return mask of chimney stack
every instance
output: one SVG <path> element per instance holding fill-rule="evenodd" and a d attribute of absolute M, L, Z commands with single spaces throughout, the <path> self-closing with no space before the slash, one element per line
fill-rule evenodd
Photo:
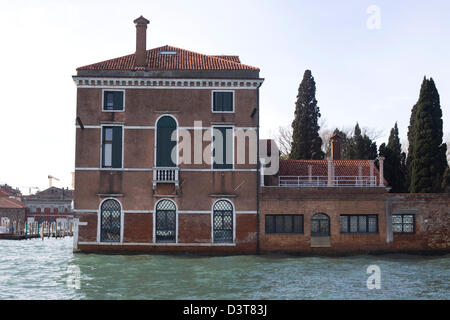
<path fill-rule="evenodd" d="M 340 160 L 341 158 L 341 137 L 336 133 L 330 138 L 331 144 L 331 159 L 334 160 Z"/>
<path fill-rule="evenodd" d="M 147 26 L 150 21 L 146 19 L 142 16 L 134 20 L 136 27 L 136 49 L 135 70 L 146 70 L 147 65 L 146 60 L 146 32 Z"/>

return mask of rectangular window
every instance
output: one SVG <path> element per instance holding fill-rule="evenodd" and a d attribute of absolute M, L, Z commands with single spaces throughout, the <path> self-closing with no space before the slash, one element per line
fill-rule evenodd
<path fill-rule="evenodd" d="M 106 111 L 123 111 L 124 109 L 124 92 L 122 91 L 103 91 L 103 110 Z"/>
<path fill-rule="evenodd" d="M 35 213 L 36 213 L 36 207 L 34 206 L 30 206 L 30 212 Z"/>
<path fill-rule="evenodd" d="M 415 231 L 415 226 L 414 215 L 410 214 L 403 214 L 399 215 L 392 215 L 392 222 L 393 232 L 396 233 L 414 233 Z"/>
<path fill-rule="evenodd" d="M 233 150 L 234 146 L 233 141 L 234 140 L 233 127 L 213 127 L 213 147 L 212 151 L 213 161 L 213 169 L 233 169 Z"/>
<path fill-rule="evenodd" d="M 102 132 L 102 168 L 122 168 L 122 126 L 115 126 L 113 127 L 103 127 Z"/>
<path fill-rule="evenodd" d="M 59 213 L 63 213 L 65 210 L 64 211 L 64 206 L 59 206 L 58 211 Z"/>
<path fill-rule="evenodd" d="M 218 91 L 214 91 L 213 94 L 213 112 L 234 112 L 234 100 L 233 98 L 234 92 L 224 91 L 222 92 Z"/>
<path fill-rule="evenodd" d="M 378 215 L 340 215 L 340 233 L 378 233 Z"/>
<path fill-rule="evenodd" d="M 303 234 L 304 232 L 303 215 L 265 215 L 265 224 L 266 234 Z"/>

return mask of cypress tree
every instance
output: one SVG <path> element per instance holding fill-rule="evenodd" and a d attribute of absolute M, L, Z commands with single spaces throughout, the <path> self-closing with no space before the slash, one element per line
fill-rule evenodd
<path fill-rule="evenodd" d="M 401 152 L 401 146 L 398 129 L 397 122 L 391 130 L 387 146 L 384 142 L 380 147 L 379 152 L 380 156 L 385 157 L 384 166 L 384 174 L 386 179 L 389 183 L 392 188 L 390 192 L 405 192 L 406 186 L 406 167 L 405 160 L 406 154 Z"/>
<path fill-rule="evenodd" d="M 366 134 L 362 135 L 362 133 L 358 123 L 356 123 L 353 136 L 350 140 L 349 153 L 349 159 L 362 160 L 372 160 L 376 158 L 378 154 L 377 151 L 377 147 L 376 143 L 371 140 Z"/>
<path fill-rule="evenodd" d="M 439 95 L 434 82 L 432 78 L 428 79 L 424 78 L 422 84 L 418 101 L 416 105 L 413 109 L 414 117 L 410 122 L 412 125 L 408 136 L 411 137 L 412 142 L 409 147 L 411 154 L 409 158 L 409 166 L 410 180 L 409 191 L 415 193 L 432 193 L 441 191 L 444 172 L 448 166 L 446 158 L 447 145 L 442 143 L 443 131 L 442 113 Z"/>
<path fill-rule="evenodd" d="M 304 73 L 303 79 L 299 86 L 296 104 L 295 117 L 292 124 L 293 131 L 292 140 L 292 146 L 290 155 L 290 159 L 323 159 L 324 155 L 323 151 L 321 150 L 322 140 L 319 135 L 320 126 L 318 124 L 318 120 L 320 117 L 320 111 L 315 97 L 316 89 L 315 81 L 310 70 L 306 70 Z"/>

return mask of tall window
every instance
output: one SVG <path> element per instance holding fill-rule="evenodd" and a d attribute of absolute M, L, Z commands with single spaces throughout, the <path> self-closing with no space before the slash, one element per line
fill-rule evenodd
<path fill-rule="evenodd" d="M 116 200 L 112 199 L 108 199 L 102 203 L 101 208 L 101 242 L 120 242 L 121 232 L 121 208 L 120 203 Z"/>
<path fill-rule="evenodd" d="M 176 149 L 177 142 L 176 140 L 172 141 L 172 134 L 176 131 L 177 127 L 176 121 L 172 117 L 168 116 L 163 116 L 158 120 L 157 125 L 156 158 L 157 156 L 156 163 L 157 167 L 175 167 L 176 157 Z M 172 157 L 172 152 L 174 149 L 174 157 Z"/>
<path fill-rule="evenodd" d="M 315 214 L 311 219 L 311 236 L 329 236 L 330 234 L 330 221 L 329 217 L 325 214 L 321 213 L 317 214 Z"/>
<path fill-rule="evenodd" d="M 106 111 L 123 111 L 124 109 L 124 92 L 122 91 L 104 91 L 103 94 L 103 110 Z"/>
<path fill-rule="evenodd" d="M 378 215 L 340 215 L 340 229 L 341 233 L 378 233 Z"/>
<path fill-rule="evenodd" d="M 233 127 L 224 127 L 213 127 L 213 147 L 212 151 L 213 155 L 213 169 L 233 169 L 233 139 L 234 141 L 233 132 Z"/>
<path fill-rule="evenodd" d="M 265 226 L 266 234 L 286 233 L 287 234 L 304 234 L 303 223 L 303 215 L 265 215 Z"/>
<path fill-rule="evenodd" d="M 102 168 L 122 168 L 122 126 L 114 126 L 112 127 L 103 127 L 102 136 Z"/>
<path fill-rule="evenodd" d="M 410 214 L 402 214 L 400 215 L 392 215 L 392 220 L 393 232 L 396 233 L 414 233 L 415 231 L 414 215 Z"/>
<path fill-rule="evenodd" d="M 162 200 L 157 203 L 156 209 L 156 242 L 172 243 L 176 243 L 176 207 L 173 201 L 167 200 Z"/>
<path fill-rule="evenodd" d="M 213 211 L 213 243 L 233 243 L 233 209 L 232 205 L 229 201 L 225 200 L 219 200 L 214 204 Z"/>
<path fill-rule="evenodd" d="M 233 92 L 226 91 L 220 92 L 222 91 L 214 91 L 213 94 L 213 112 L 233 112 L 234 110 Z"/>

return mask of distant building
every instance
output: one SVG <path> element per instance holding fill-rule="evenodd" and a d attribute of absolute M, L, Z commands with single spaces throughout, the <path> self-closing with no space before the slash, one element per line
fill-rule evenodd
<path fill-rule="evenodd" d="M 35 222 L 48 221 L 56 221 L 59 219 L 69 219 L 73 217 L 72 200 L 73 202 L 73 190 L 63 188 L 51 187 L 50 188 L 32 195 L 23 196 L 23 201 L 26 207 L 26 214 L 27 218 L 33 218 Z"/>
<path fill-rule="evenodd" d="M 25 204 L 15 198 L 18 194 L 15 189 L 11 190 L 0 185 L 0 233 L 10 233 L 12 226 L 18 226 L 19 224 L 23 226 L 26 218 L 25 209 Z"/>

